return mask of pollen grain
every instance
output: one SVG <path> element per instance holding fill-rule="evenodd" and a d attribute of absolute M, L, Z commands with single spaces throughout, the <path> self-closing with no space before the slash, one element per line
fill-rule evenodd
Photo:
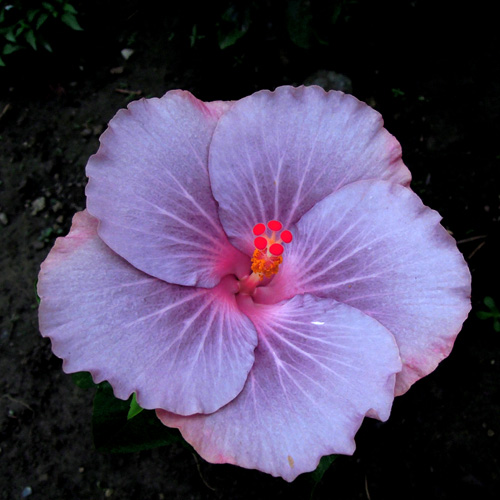
<path fill-rule="evenodd" d="M 251 261 L 251 268 L 254 273 L 260 275 L 261 279 L 265 278 L 263 277 L 269 278 L 278 273 L 279 266 L 283 261 L 283 256 L 268 256 L 267 253 L 262 251 L 258 249 L 255 249 Z"/>

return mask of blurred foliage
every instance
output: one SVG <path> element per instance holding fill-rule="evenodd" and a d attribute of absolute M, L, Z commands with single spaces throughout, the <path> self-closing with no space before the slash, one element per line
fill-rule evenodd
<path fill-rule="evenodd" d="M 208 3 L 200 3 L 196 0 L 188 0 L 173 4 L 159 4 L 152 0 L 127 0 L 121 4 L 121 13 L 126 12 L 129 19 L 150 17 L 151 23 L 163 19 L 175 19 L 172 30 L 169 34 L 169 41 L 174 38 L 186 41 L 193 48 L 201 43 L 216 46 L 222 50 L 241 44 L 245 41 L 251 43 L 279 39 L 283 41 L 287 40 L 300 48 L 307 49 L 329 44 L 332 38 L 332 33 L 336 25 L 347 22 L 355 13 L 362 0 L 269 0 L 241 0 L 237 2 L 230 0 L 213 0 Z M 117 4 L 117 0 L 110 0 L 107 7 Z M 85 8 L 97 8 L 88 4 Z"/>
<path fill-rule="evenodd" d="M 41 47 L 52 53 L 51 35 L 56 27 L 63 25 L 78 31 L 82 30 L 78 22 L 76 9 L 66 0 L 50 0 L 46 1 L 36 0 L 0 0 L 0 66 L 5 66 L 4 57 L 23 49 L 30 48 L 36 51 Z"/>
<path fill-rule="evenodd" d="M 476 314 L 479 319 L 486 320 L 493 319 L 493 327 L 496 332 L 500 332 L 500 312 L 493 298 L 489 296 L 486 296 L 483 301 L 484 305 L 490 310 L 486 311 L 478 311 Z"/>
<path fill-rule="evenodd" d="M 170 31 L 167 38 L 183 42 L 192 48 L 204 45 L 226 50 L 236 46 L 238 51 L 245 52 L 250 47 L 277 40 L 305 49 L 313 49 L 321 45 L 330 45 L 336 25 L 347 22 L 354 15 L 360 0 L 331 0 L 327 2 L 320 0 L 243 0 L 236 2 L 229 0 L 216 0 L 203 4 L 190 0 L 179 3 L 158 3 L 151 0 L 109 0 L 105 2 L 93 0 L 41 0 L 0 0 L 0 65 L 5 65 L 8 56 L 22 49 L 38 50 L 42 48 L 50 52 L 64 45 L 64 38 L 68 37 L 71 30 L 82 30 L 78 19 L 85 19 L 88 30 L 87 39 L 96 34 L 100 37 L 104 37 L 103 28 L 111 34 L 118 29 L 123 33 L 134 29 L 133 24 L 142 26 L 169 20 Z"/>
<path fill-rule="evenodd" d="M 328 45 L 331 31 L 336 23 L 348 20 L 353 7 L 357 4 L 358 0 L 332 0 L 328 2 L 311 0 L 285 0 L 272 2 L 267 1 L 263 2 L 251 1 L 241 2 L 237 4 L 229 1 L 218 1 L 219 19 L 215 24 L 219 48 L 224 49 L 234 45 L 245 36 L 258 37 L 264 35 L 271 30 L 276 34 L 283 30 L 294 44 L 304 49 L 310 49 L 319 44 Z"/>

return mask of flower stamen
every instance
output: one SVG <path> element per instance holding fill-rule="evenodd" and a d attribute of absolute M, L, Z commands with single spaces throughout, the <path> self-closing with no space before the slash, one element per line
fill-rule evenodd
<path fill-rule="evenodd" d="M 251 268 L 254 274 L 258 275 L 261 281 L 264 277 L 269 278 L 278 273 L 279 267 L 283 260 L 283 256 L 277 256 L 273 255 L 269 256 L 268 253 L 258 249 L 255 249 L 251 260 L 252 263 Z"/>
<path fill-rule="evenodd" d="M 271 234 L 266 233 L 266 225 L 262 223 L 256 224 L 253 228 L 253 234 L 256 236 L 254 240 L 255 249 L 252 258 L 252 264 L 251 268 L 254 273 L 260 276 L 261 281 L 264 277 L 269 278 L 278 272 L 279 266 L 283 260 L 284 247 L 282 243 L 289 243 L 293 240 L 292 233 L 288 230 L 282 230 L 283 226 L 281 222 L 276 220 L 272 220 L 267 223 L 267 227 L 271 232 Z M 281 231 L 278 235 L 276 234 Z"/>
<path fill-rule="evenodd" d="M 255 247 L 259 250 L 264 250 L 266 249 L 268 245 L 268 241 L 267 238 L 260 236 L 259 236 L 254 239 L 254 243 Z"/>
<path fill-rule="evenodd" d="M 269 278 L 278 273 L 280 265 L 283 261 L 284 244 L 292 242 L 292 233 L 288 230 L 281 231 L 283 227 L 282 223 L 276 220 L 272 220 L 267 223 L 267 228 L 265 224 L 261 223 L 256 224 L 253 228 L 255 250 L 254 250 L 251 261 L 251 266 L 252 274 L 244 278 L 240 282 L 240 293 L 251 294 L 264 278 Z M 271 234 L 268 233 L 267 229 L 270 230 Z"/>
<path fill-rule="evenodd" d="M 256 224 L 253 229 L 253 233 L 255 236 L 259 236 L 263 234 L 265 232 L 266 228 L 264 224 L 260 223 L 258 224 Z"/>
<path fill-rule="evenodd" d="M 274 232 L 277 231 L 281 230 L 283 226 L 282 226 L 281 222 L 280 222 L 276 220 L 270 220 L 267 225 L 270 230 Z"/>

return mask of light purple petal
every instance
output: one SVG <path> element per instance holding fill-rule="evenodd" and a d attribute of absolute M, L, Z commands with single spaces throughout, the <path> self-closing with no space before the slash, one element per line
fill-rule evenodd
<path fill-rule="evenodd" d="M 253 251 L 251 230 L 255 223 L 278 219 L 288 228 L 319 201 L 344 185 L 362 179 L 384 179 L 407 185 L 410 181 L 410 173 L 401 160 L 401 148 L 397 140 L 384 129 L 381 115 L 352 96 L 335 91 L 327 92 L 318 87 L 280 87 L 273 92 L 261 91 L 237 102 L 219 121 L 210 147 L 209 168 L 213 192 L 220 205 L 221 221 L 231 241 L 239 248 L 249 254 Z"/>
<path fill-rule="evenodd" d="M 388 418 L 393 399 L 395 375 L 401 368 L 397 346 L 392 335 L 375 320 L 353 308 L 328 299 L 319 299 L 308 295 L 296 297 L 284 303 L 272 306 L 247 304 L 244 309 L 256 326 L 260 341 L 255 352 L 255 364 L 241 393 L 235 400 L 211 415 L 196 415 L 184 417 L 161 411 L 156 412 L 166 426 L 178 427 L 186 440 L 209 462 L 234 464 L 248 468 L 254 468 L 291 481 L 298 475 L 316 468 L 321 456 L 335 453 L 352 454 L 355 448 L 354 437 L 366 413 L 372 410 L 384 420 Z"/>
<path fill-rule="evenodd" d="M 374 317 L 393 333 L 399 346 L 404 368 L 397 378 L 396 395 L 402 394 L 417 380 L 434 370 L 440 361 L 450 353 L 455 339 L 470 309 L 470 273 L 453 239 L 439 223 L 441 218 L 438 213 L 424 206 L 419 198 L 409 189 L 382 181 L 361 181 L 343 188 L 318 204 L 301 219 L 294 230 L 294 241 L 288 246 L 279 273 L 269 287 L 258 290 L 257 301 L 275 302 L 299 293 L 311 293 L 323 297 L 330 297 L 355 307 Z"/>
<path fill-rule="evenodd" d="M 204 104 L 185 91 L 170 91 L 161 99 L 144 99 L 131 103 L 127 110 L 120 110 L 111 121 L 107 130 L 101 137 L 101 145 L 98 152 L 90 158 L 87 167 L 89 182 L 86 190 L 88 211 L 100 221 L 98 232 L 107 245 L 137 268 L 151 275 L 169 282 L 184 285 L 214 286 L 228 273 L 245 274 L 249 266 L 248 259 L 230 245 L 219 221 L 216 204 L 211 192 L 207 168 L 208 148 L 215 126 L 221 114 L 228 109 L 229 104 L 218 102 Z"/>
<path fill-rule="evenodd" d="M 139 271 L 108 248 L 96 234 L 97 221 L 85 211 L 75 215 L 72 229 L 67 237 L 58 240 L 41 268 L 38 287 L 41 300 L 39 319 L 42 336 L 51 337 L 53 353 L 64 360 L 63 368 L 66 373 L 90 371 L 96 383 L 108 379 L 118 398 L 126 399 L 136 391 L 138 403 L 145 408 L 162 408 L 185 415 L 201 412 L 213 412 L 236 396 L 241 390 L 254 360 L 253 352 L 257 342 L 257 334 L 250 320 L 238 309 L 234 293 L 237 289 L 236 279 L 228 277 L 213 289 L 199 289 L 168 284 Z"/>

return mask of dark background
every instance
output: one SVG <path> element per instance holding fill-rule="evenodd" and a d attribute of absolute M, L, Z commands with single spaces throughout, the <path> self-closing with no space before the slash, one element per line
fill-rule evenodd
<path fill-rule="evenodd" d="M 390 420 L 384 424 L 367 419 L 357 436 L 355 456 L 337 458 L 314 493 L 316 499 L 453 499 L 460 496 L 482 500 L 500 498 L 499 475 L 499 334 L 491 321 L 476 318 L 486 295 L 494 298 L 499 306 L 500 104 L 499 43 L 497 15 L 483 2 L 462 3 L 436 1 L 242 2 L 212 1 L 199 8 L 190 0 L 159 6 L 149 0 L 73 1 L 83 32 L 56 25 L 50 33 L 54 54 L 26 49 L 4 58 L 7 66 L 0 69 L 0 318 L 0 496 L 4 499 L 30 498 L 51 499 L 242 499 L 309 498 L 308 484 L 300 478 L 291 484 L 255 471 L 206 463 L 178 445 L 127 455 L 107 455 L 94 452 L 90 427 L 92 391 L 79 389 L 61 370 L 61 362 L 51 354 L 49 341 L 39 337 L 34 286 L 39 267 L 58 234 L 67 234 L 73 213 L 84 208 L 85 163 L 98 147 L 98 137 L 117 110 L 136 97 L 162 96 L 168 89 L 184 88 L 203 100 L 238 99 L 259 89 L 315 81 L 319 70 L 334 71 L 350 78 L 353 94 L 382 112 L 387 128 L 402 142 L 403 158 L 414 176 L 412 186 L 426 204 L 443 214 L 443 225 L 453 233 L 473 275 L 473 309 L 449 358 L 402 397 L 396 398 Z M 218 42 L 235 29 L 245 34 L 233 45 L 221 50 Z M 119 52 L 127 47 L 135 51 L 127 61 Z"/>

